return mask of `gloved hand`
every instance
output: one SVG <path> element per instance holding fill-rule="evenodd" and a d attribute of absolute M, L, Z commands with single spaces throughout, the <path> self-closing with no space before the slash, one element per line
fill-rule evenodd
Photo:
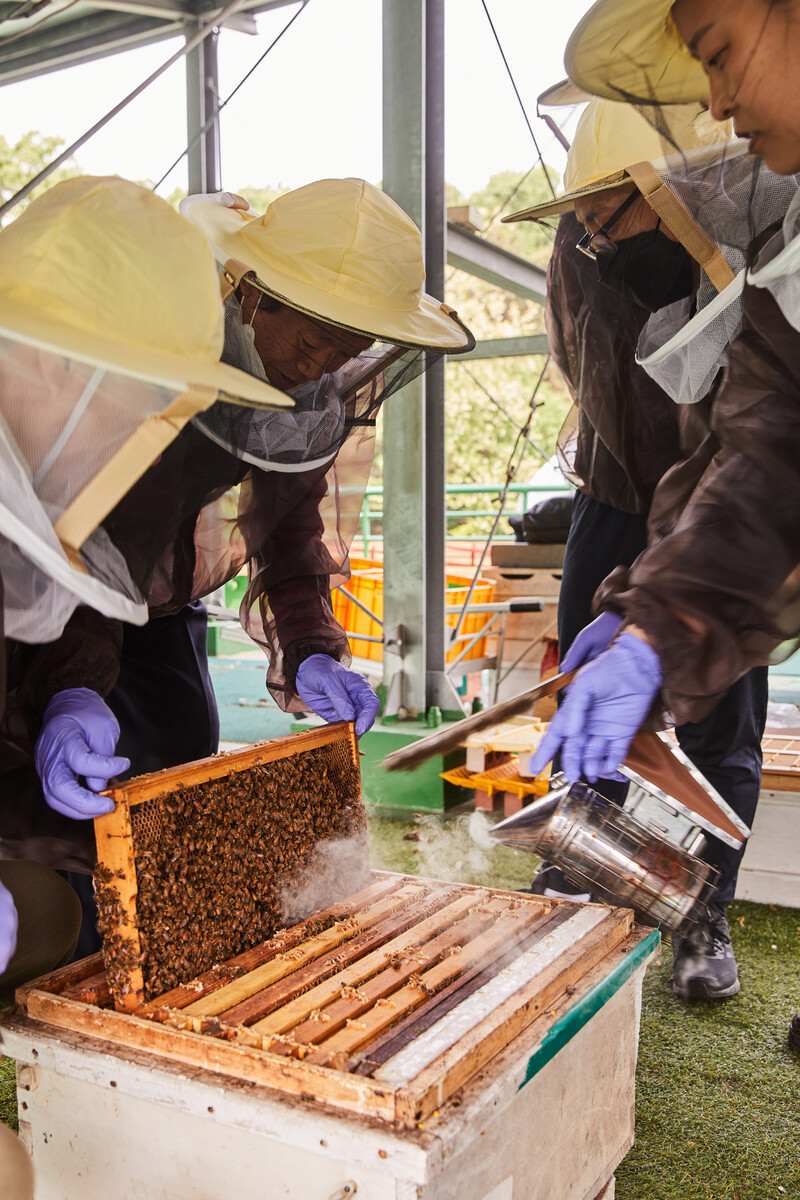
<path fill-rule="evenodd" d="M 612 611 L 605 611 L 581 631 L 574 640 L 559 666 L 560 672 L 565 673 L 573 670 L 592 660 L 608 647 L 623 621 L 622 617 Z"/>
<path fill-rule="evenodd" d="M 610 647 L 580 670 L 531 760 L 530 769 L 532 774 L 540 773 L 561 747 L 561 769 L 571 784 L 583 777 L 593 783 L 597 778 L 626 779 L 616 771 L 626 755 L 631 741 L 643 722 L 662 681 L 662 671 L 657 653 L 650 645 L 631 633 L 623 633 Z"/>
<path fill-rule="evenodd" d="M 131 764 L 127 758 L 113 757 L 120 731 L 116 718 L 98 694 L 87 688 L 65 689 L 53 697 L 45 710 L 42 729 L 35 748 L 35 765 L 43 786 L 45 798 L 50 807 L 66 816 L 77 819 L 91 818 L 111 812 L 115 806 L 111 800 L 94 794 L 105 789 L 110 778 L 127 770 Z M 77 776 L 85 776 L 87 787 L 81 786 Z"/>
<path fill-rule="evenodd" d="M 18 924 L 17 913 L 11 893 L 0 882 L 0 976 L 5 971 L 16 947 Z"/>
<path fill-rule="evenodd" d="M 376 694 L 363 676 L 347 668 L 327 654 L 320 653 L 311 655 L 300 663 L 296 677 L 296 690 L 303 702 L 315 713 L 328 722 L 343 721 L 355 721 L 355 733 L 358 738 L 370 729 L 378 713 L 379 701 Z"/>

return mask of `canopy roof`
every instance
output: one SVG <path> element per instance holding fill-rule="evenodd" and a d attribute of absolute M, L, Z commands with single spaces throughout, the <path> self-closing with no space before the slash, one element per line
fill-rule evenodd
<path fill-rule="evenodd" d="M 34 77 L 52 71 L 185 34 L 187 25 L 220 10 L 224 4 L 208 0 L 112 0 L 108 3 L 75 3 L 68 7 L 68 0 L 52 0 L 44 4 L 0 0 L 0 85 Z M 255 33 L 254 17 L 259 13 L 290 4 L 294 0 L 244 0 L 242 7 L 224 24 L 245 32 Z M 28 17 L 18 15 L 26 10 L 31 11 Z"/>

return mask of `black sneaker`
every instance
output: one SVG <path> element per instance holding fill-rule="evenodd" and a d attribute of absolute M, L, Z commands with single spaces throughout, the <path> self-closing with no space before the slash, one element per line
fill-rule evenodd
<path fill-rule="evenodd" d="M 789 1027 L 788 1040 L 790 1045 L 795 1049 L 800 1050 L 800 1012 L 793 1017 Z"/>
<path fill-rule="evenodd" d="M 556 865 L 543 862 L 527 891 L 531 894 L 553 898 L 568 899 L 577 902 L 588 902 L 591 898 L 590 892 L 581 892 L 578 886 L 568 879 Z"/>
<path fill-rule="evenodd" d="M 680 997 L 686 999 L 719 999 L 734 996 L 740 989 L 737 966 L 732 946 L 724 905 L 711 903 L 708 907 L 707 915 L 680 935 L 674 934 L 672 938 L 673 954 L 673 990 Z"/>

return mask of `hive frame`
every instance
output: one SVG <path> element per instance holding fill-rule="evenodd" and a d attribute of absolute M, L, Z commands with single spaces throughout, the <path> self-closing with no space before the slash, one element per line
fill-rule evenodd
<path fill-rule="evenodd" d="M 339 741 L 348 741 L 354 767 L 359 771 L 358 743 L 352 723 L 340 722 L 255 744 L 244 749 L 225 752 L 176 767 L 140 776 L 103 793 L 114 801 L 115 807 L 109 814 L 96 818 L 94 823 L 98 863 L 116 876 L 114 884 L 122 910 L 122 919 L 117 936 L 129 944 L 131 959 L 141 960 L 141 950 L 136 903 L 138 893 L 133 848 L 133 834 L 130 808 L 175 790 L 200 784 Z M 144 978 L 141 964 L 131 968 L 128 974 L 128 990 L 114 1001 L 118 1011 L 133 1011 L 144 1002 Z"/>

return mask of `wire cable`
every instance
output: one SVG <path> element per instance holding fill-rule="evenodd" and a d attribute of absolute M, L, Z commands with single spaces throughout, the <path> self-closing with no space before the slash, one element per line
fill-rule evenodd
<path fill-rule="evenodd" d="M 542 167 L 553 197 L 556 198 L 556 192 L 545 163 L 530 121 L 498 34 L 488 9 L 486 0 L 481 0 L 482 6 L 490 26 L 507 73 L 521 110 L 538 156 L 538 161 Z"/>
<path fill-rule="evenodd" d="M 153 186 L 153 191 L 158 188 L 181 161 L 205 134 L 225 107 L 260 65 L 308 5 L 311 0 L 301 0 L 300 8 L 293 14 L 291 18 L 263 53 L 246 73 L 236 86 L 211 114 L 203 125 L 167 170 Z"/>
<path fill-rule="evenodd" d="M 451 645 L 458 638 L 482 568 L 498 525 L 503 515 L 510 485 L 518 472 L 525 455 L 526 445 L 533 445 L 529 438 L 531 424 L 537 410 L 541 405 L 537 400 L 537 395 L 546 375 L 550 361 L 550 355 L 548 352 L 532 392 L 528 405 L 528 413 L 524 425 L 519 430 L 507 462 L 504 485 L 498 497 L 499 508 L 485 542 L 463 605 L 450 635 Z M 519 448 L 519 458 L 514 462 Z"/>
<path fill-rule="evenodd" d="M 469 376 L 475 385 L 483 392 L 486 397 L 498 410 L 505 418 L 511 426 L 519 432 L 522 428 L 517 421 L 492 394 L 482 382 L 469 368 L 467 362 L 455 360 Z M 529 446 L 539 454 L 546 463 L 549 459 L 550 455 L 526 435 L 526 440 Z"/>
<path fill-rule="evenodd" d="M 24 199 L 30 192 L 82 146 L 177 61 L 185 56 L 217 27 L 242 6 L 245 0 L 232 0 L 227 6 L 213 17 L 208 23 L 203 25 L 165 62 L 74 142 L 58 155 L 12 196 L 0 206 L 0 218 Z"/>

